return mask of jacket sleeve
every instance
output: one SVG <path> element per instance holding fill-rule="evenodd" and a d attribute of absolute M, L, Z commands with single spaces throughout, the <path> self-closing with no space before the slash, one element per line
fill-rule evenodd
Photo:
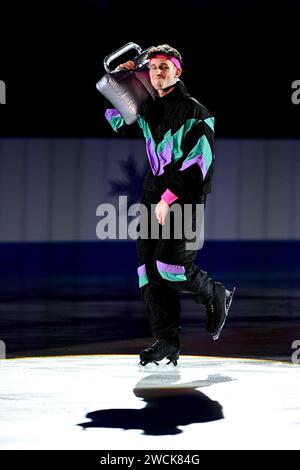
<path fill-rule="evenodd" d="M 110 102 L 104 99 L 104 115 L 107 121 L 110 125 L 114 131 L 125 137 L 133 137 L 139 133 L 137 123 L 130 124 L 132 125 L 127 125 L 118 110 L 113 107 Z"/>
<path fill-rule="evenodd" d="M 176 198 L 180 198 L 191 195 L 198 195 L 210 191 L 210 177 L 213 171 L 214 151 L 214 119 L 210 114 L 207 118 L 194 118 L 189 120 L 187 129 L 181 143 L 181 151 L 182 155 L 173 163 L 165 167 L 164 179 L 167 190 L 162 194 L 162 198 L 168 203 L 172 203 Z"/>

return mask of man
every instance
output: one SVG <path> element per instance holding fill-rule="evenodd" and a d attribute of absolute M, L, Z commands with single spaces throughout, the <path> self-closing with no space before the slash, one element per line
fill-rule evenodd
<path fill-rule="evenodd" d="M 214 118 L 206 108 L 188 94 L 184 85 L 179 78 L 182 72 L 182 58 L 179 52 L 171 46 L 166 44 L 148 49 L 148 64 L 151 83 L 157 94 L 156 100 L 147 107 L 137 122 L 144 135 L 150 167 L 144 183 L 144 192 L 140 202 L 147 207 L 150 219 L 151 206 L 155 205 L 155 215 L 162 229 L 172 205 L 176 201 L 182 208 L 186 204 L 191 204 L 192 208 L 191 223 L 195 224 L 197 216 L 196 205 L 205 203 L 206 194 L 210 192 L 214 160 Z M 205 306 L 207 314 L 206 330 L 217 340 L 221 332 L 235 291 L 230 292 L 220 283 L 213 280 L 193 263 L 197 250 L 187 249 L 186 237 L 174 238 L 174 222 L 169 239 L 163 238 L 161 229 L 158 238 L 139 238 L 137 244 L 138 271 L 141 294 L 155 341 L 153 345 L 140 353 L 141 364 L 145 365 L 149 362 L 156 362 L 166 358 L 176 366 L 180 350 L 179 334 L 180 330 L 180 292 L 190 292 L 197 302 Z M 116 132 L 124 125 L 124 119 L 114 110 L 108 109 L 105 115 Z M 133 60 L 120 65 L 116 70 L 134 70 L 135 66 Z"/>

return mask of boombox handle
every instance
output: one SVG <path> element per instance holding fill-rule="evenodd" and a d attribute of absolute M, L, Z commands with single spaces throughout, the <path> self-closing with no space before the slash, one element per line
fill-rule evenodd
<path fill-rule="evenodd" d="M 146 55 L 149 48 L 143 51 L 142 50 L 140 46 L 133 42 L 129 42 L 109 55 L 104 58 L 103 64 L 105 69 L 107 73 L 111 73 L 115 70 L 111 70 L 110 65 L 111 62 L 125 53 L 134 48 L 137 52 L 139 54 L 132 59 L 135 63 L 137 68 L 138 67 L 142 67 L 147 61 Z"/>

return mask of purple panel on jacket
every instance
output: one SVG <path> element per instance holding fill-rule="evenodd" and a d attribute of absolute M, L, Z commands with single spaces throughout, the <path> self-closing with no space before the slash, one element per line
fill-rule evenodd
<path fill-rule="evenodd" d="M 114 117 L 121 117 L 121 115 L 117 110 L 113 108 L 110 108 L 105 111 L 105 116 L 108 121 L 109 121 Z"/>
<path fill-rule="evenodd" d="M 160 168 L 159 175 L 163 174 L 164 170 L 164 166 L 170 163 L 172 159 L 173 142 L 171 139 L 170 141 L 165 147 L 161 153 L 159 154 L 159 158 L 161 163 Z"/>
<path fill-rule="evenodd" d="M 200 168 L 204 179 L 207 173 L 206 164 L 203 154 L 201 154 L 184 162 L 181 168 L 180 167 L 180 171 L 182 171 L 186 169 L 196 163 L 198 164 Z"/>
<path fill-rule="evenodd" d="M 153 143 L 151 138 L 149 137 L 146 143 L 146 149 L 150 165 L 152 172 L 155 175 L 157 171 L 158 165 L 157 161 L 157 157 L 155 151 L 153 147 Z"/>

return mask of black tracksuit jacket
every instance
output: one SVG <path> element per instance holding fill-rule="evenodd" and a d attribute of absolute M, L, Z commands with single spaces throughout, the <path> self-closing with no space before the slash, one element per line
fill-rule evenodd
<path fill-rule="evenodd" d="M 182 81 L 178 80 L 173 91 L 167 95 L 157 98 L 145 107 L 144 112 L 138 119 L 134 126 L 139 129 L 146 141 L 146 147 L 150 168 L 144 182 L 145 190 L 165 195 L 166 189 L 183 201 L 201 202 L 204 196 L 211 191 L 211 182 L 214 164 L 214 118 L 205 106 L 189 95 Z M 105 115 L 113 129 L 125 135 L 127 126 L 117 109 L 107 108 Z"/>

